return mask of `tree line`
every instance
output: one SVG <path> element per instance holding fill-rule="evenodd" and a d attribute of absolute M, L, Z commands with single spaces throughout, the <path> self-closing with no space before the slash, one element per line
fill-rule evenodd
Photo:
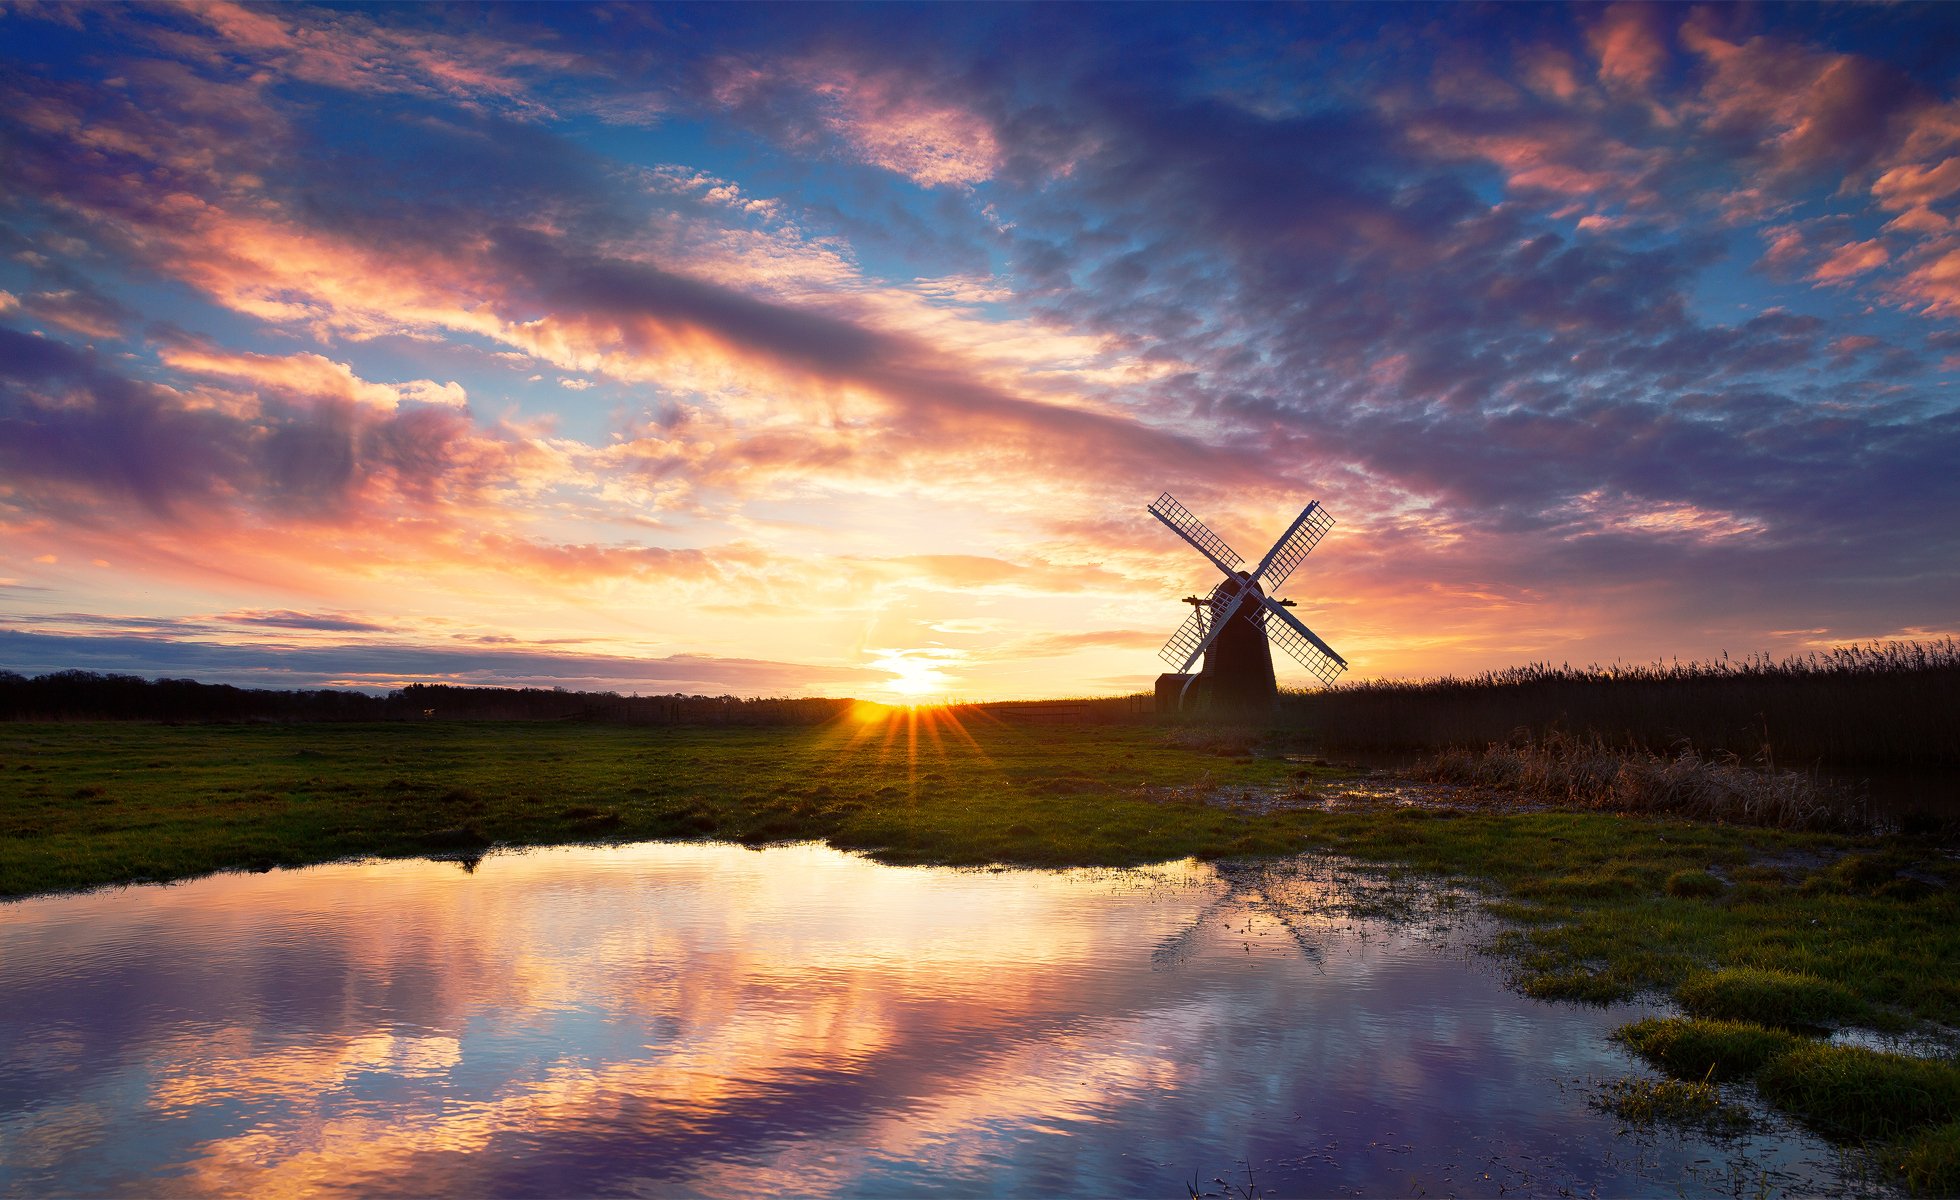
<path fill-rule="evenodd" d="M 200 722 L 275 721 L 356 722 L 422 720 L 587 720 L 642 724 L 718 724 L 751 725 L 816 724 L 839 715 L 854 702 L 847 699 L 793 698 L 748 698 L 678 694 L 637 696 L 560 689 L 476 687 L 444 684 L 412 684 L 380 696 L 350 689 L 274 690 L 205 683 L 186 678 L 157 678 L 69 669 L 31 677 L 0 670 L 0 721 L 130 720 Z"/>

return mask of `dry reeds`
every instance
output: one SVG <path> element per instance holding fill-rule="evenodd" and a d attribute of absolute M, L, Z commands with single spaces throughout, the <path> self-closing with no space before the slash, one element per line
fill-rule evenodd
<path fill-rule="evenodd" d="M 1311 730 L 1327 748 L 1400 750 L 1483 745 L 1504 740 L 1521 727 L 1541 736 L 1558 729 L 1605 735 L 1613 742 L 1659 751 L 1686 741 L 1706 752 L 1754 757 L 1770 745 L 1784 761 L 1912 766 L 1960 761 L 1960 644 L 1950 637 L 1939 641 L 1874 643 L 1776 660 L 1765 655 L 1700 662 L 1575 667 L 1540 663 L 1462 678 L 1346 684 L 1323 691 L 1285 696 L 1284 722 Z"/>
<path fill-rule="evenodd" d="M 1639 749 L 1615 750 L 1596 735 L 1570 736 L 1556 732 L 1543 738 L 1527 736 L 1480 751 L 1451 750 L 1420 762 L 1410 773 L 1424 780 L 1488 788 L 1559 807 L 1682 817 L 1691 819 L 1799 830 L 1863 831 L 1872 827 L 1868 807 L 1860 795 L 1808 773 L 1754 767 L 1727 753 L 1705 755 L 1685 745 L 1666 755 Z"/>

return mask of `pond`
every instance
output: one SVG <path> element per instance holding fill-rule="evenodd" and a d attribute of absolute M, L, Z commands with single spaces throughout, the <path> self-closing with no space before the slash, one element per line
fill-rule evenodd
<path fill-rule="evenodd" d="M 1500 964 L 1476 951 L 1492 932 L 1469 902 L 1320 859 L 1054 872 L 892 868 L 820 847 L 660 843 L 492 854 L 479 862 L 373 861 L 35 899 L 0 906 L 0 1190 L 9 1195 L 317 1193 L 444 1195 L 683 1194 L 1187 1194 L 1187 1185 L 1287 1194 L 1815 1193 L 1864 1186 L 1829 1147 L 1774 1119 L 1732 1141 L 1633 1129 L 1588 1105 L 1604 1081 L 1645 1072 L 1606 1036 L 1639 1010 L 1539 1004 L 1505 988 Z"/>

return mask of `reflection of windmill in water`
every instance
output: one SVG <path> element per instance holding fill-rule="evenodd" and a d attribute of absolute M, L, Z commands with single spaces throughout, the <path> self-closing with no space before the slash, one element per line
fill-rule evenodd
<path fill-rule="evenodd" d="M 1318 967 L 1321 962 L 1321 948 L 1298 920 L 1298 906 L 1273 896 L 1274 884 L 1286 881 L 1275 877 L 1272 863 L 1218 862 L 1213 868 L 1226 885 L 1226 889 L 1191 920 L 1188 926 L 1164 939 L 1152 952 L 1153 969 L 1177 967 L 1198 950 L 1212 926 L 1229 924 L 1233 916 L 1259 914 L 1275 919 L 1307 959 Z"/>
<path fill-rule="evenodd" d="M 1251 572 L 1241 569 L 1245 560 L 1166 492 L 1146 510 L 1200 552 L 1225 576 L 1208 595 L 1186 597 L 1194 611 L 1158 653 L 1176 670 L 1159 677 L 1156 687 L 1158 712 L 1204 710 L 1252 714 L 1270 710 L 1278 699 L 1269 641 L 1276 642 L 1321 682 L 1329 685 L 1349 664 L 1288 610 L 1294 603 L 1271 596 L 1335 523 L 1317 501 L 1310 502 Z M 1195 676 L 1189 672 L 1202 656 L 1203 667 Z"/>

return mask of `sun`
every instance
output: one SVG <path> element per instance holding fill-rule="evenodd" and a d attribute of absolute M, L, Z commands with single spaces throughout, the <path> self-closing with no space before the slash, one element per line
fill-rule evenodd
<path fill-rule="evenodd" d="M 874 667 L 890 672 L 893 678 L 882 686 L 881 691 L 910 699 L 945 695 L 952 680 L 943 670 L 956 652 L 937 648 L 888 650 L 881 651 Z"/>

